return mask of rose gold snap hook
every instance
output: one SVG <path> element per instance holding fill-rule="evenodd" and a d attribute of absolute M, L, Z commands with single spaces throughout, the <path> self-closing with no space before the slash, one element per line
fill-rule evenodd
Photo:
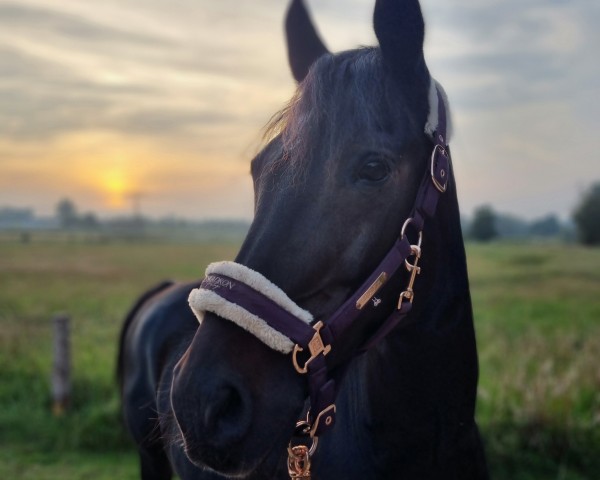
<path fill-rule="evenodd" d="M 291 440 L 288 446 L 288 473 L 291 479 L 302 479 L 309 480 L 311 477 L 310 469 L 311 465 L 310 459 L 316 450 L 318 443 L 318 437 L 312 437 L 310 447 L 302 444 L 294 446 L 292 446 Z M 308 433 L 311 427 L 310 423 L 306 421 L 299 421 L 296 425 L 296 430 L 301 429 L 302 433 Z"/>

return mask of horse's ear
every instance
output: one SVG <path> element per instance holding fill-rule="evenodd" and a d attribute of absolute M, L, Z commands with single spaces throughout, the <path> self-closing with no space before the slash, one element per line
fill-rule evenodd
<path fill-rule="evenodd" d="M 321 40 L 312 22 L 309 14 L 302 0 L 292 0 L 286 16 L 285 26 L 287 39 L 288 57 L 293 76 L 298 82 L 302 81 L 307 74 L 311 65 L 321 56 L 329 51 L 327 49 Z"/>
<path fill-rule="evenodd" d="M 374 30 L 378 39 L 385 65 L 396 77 L 404 83 L 424 82 L 428 86 L 429 74 L 424 60 L 423 47 L 425 30 L 423 17 L 418 0 L 376 0 L 374 15 Z"/>

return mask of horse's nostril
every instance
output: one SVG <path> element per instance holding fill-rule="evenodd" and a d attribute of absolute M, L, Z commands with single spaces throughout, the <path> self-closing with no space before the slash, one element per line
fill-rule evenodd
<path fill-rule="evenodd" d="M 232 385 L 223 385 L 215 388 L 206 394 L 204 401 L 198 406 L 204 410 L 201 414 L 201 428 L 204 432 L 198 432 L 209 443 L 214 447 L 223 447 L 228 446 L 240 440 L 246 434 L 249 427 L 251 415 L 251 409 L 249 396 L 245 394 L 239 389 Z"/>
<path fill-rule="evenodd" d="M 209 432 L 222 430 L 223 428 L 227 429 L 230 424 L 235 424 L 239 419 L 242 413 L 243 409 L 241 396 L 237 390 L 230 386 L 223 386 L 212 392 L 205 408 L 204 413 L 204 422 L 205 426 Z"/>

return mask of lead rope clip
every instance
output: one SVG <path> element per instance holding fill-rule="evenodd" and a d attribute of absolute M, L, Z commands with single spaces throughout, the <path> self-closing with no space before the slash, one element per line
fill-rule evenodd
<path fill-rule="evenodd" d="M 318 438 L 314 436 L 311 436 L 312 444 L 309 446 L 301 444 L 300 445 L 292 446 L 291 441 L 288 447 L 288 473 L 291 479 L 300 479 L 311 480 L 311 475 L 310 469 L 311 465 L 311 461 L 310 459 L 316 450 L 318 443 Z M 305 437 L 310 434 L 311 426 L 308 421 L 299 421 L 296 425 L 296 431 L 298 435 Z"/>
<path fill-rule="evenodd" d="M 421 247 L 423 236 L 422 229 L 418 233 L 418 241 L 416 245 L 410 245 L 411 252 L 408 257 L 414 256 L 414 263 L 412 264 L 408 262 L 408 258 L 404 261 L 406 269 L 410 274 L 409 283 L 405 290 L 400 294 L 398 302 L 398 310 L 401 309 L 405 300 L 412 304 L 414 297 L 414 291 L 413 289 L 416 276 L 422 271 L 418 264 L 422 252 Z M 409 217 L 404 224 L 401 231 L 401 238 L 405 238 L 406 230 L 409 225 L 413 222 L 413 218 Z"/>
<path fill-rule="evenodd" d="M 288 472 L 291 479 L 311 479 L 310 466 L 311 466 L 309 450 L 304 444 L 292 447 L 288 447 Z"/>

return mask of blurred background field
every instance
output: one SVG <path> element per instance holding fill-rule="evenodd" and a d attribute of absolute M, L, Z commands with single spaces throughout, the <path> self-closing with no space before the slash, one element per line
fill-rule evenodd
<path fill-rule="evenodd" d="M 25 244 L 18 237 L 0 237 L 0 479 L 137 479 L 137 457 L 120 423 L 118 395 L 114 376 L 117 339 L 124 314 L 139 293 L 162 279 L 197 279 L 210 261 L 233 258 L 241 240 L 235 236 L 192 242 L 158 240 L 139 242 L 121 240 L 90 241 L 78 236 L 31 238 Z M 467 245 L 471 285 L 479 346 L 481 375 L 477 416 L 485 438 L 493 478 L 499 480 L 598 480 L 600 471 L 600 250 L 555 243 L 495 242 Z M 72 408 L 65 417 L 56 418 L 51 415 L 50 378 L 52 359 L 52 315 L 63 312 L 71 315 L 74 380 Z"/>

